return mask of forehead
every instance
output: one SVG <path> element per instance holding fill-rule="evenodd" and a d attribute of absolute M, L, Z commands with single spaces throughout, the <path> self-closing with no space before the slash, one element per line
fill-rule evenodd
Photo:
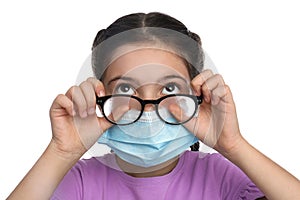
<path fill-rule="evenodd" d="M 134 78 L 139 79 L 145 82 L 155 82 L 156 79 L 160 79 L 164 76 L 175 75 L 181 76 L 187 80 L 189 80 L 189 74 L 186 66 L 182 58 L 175 54 L 171 52 L 165 50 L 152 48 L 144 48 L 128 52 L 122 55 L 115 59 L 110 64 L 105 72 L 104 81 L 108 81 L 116 77 L 129 76 Z"/>

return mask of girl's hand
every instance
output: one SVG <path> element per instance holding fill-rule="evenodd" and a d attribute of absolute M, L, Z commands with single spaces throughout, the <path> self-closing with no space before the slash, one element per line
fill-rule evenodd
<path fill-rule="evenodd" d="M 57 96 L 52 105 L 50 110 L 50 114 L 52 129 L 52 143 L 56 150 L 64 156 L 74 156 L 79 158 L 81 156 L 93 145 L 105 130 L 109 128 L 111 124 L 103 118 L 98 118 L 95 112 L 96 104 L 96 100 L 95 93 L 99 96 L 104 96 L 104 88 L 102 83 L 95 78 L 89 78 L 78 86 L 73 86 L 67 91 L 65 95 L 61 94 Z"/>
<path fill-rule="evenodd" d="M 224 155 L 225 154 L 230 154 L 238 145 L 243 138 L 240 133 L 236 111 L 235 105 L 233 99 L 230 89 L 224 82 L 223 78 L 219 75 L 214 73 L 210 70 L 205 70 L 194 78 L 191 83 L 194 90 L 197 95 L 203 94 L 204 100 L 199 109 L 198 117 L 193 119 L 186 124 L 187 128 L 191 131 L 203 142 L 207 145 L 215 149 Z"/>

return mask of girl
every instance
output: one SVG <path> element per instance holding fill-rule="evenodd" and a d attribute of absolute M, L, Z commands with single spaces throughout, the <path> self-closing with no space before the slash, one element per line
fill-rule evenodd
<path fill-rule="evenodd" d="M 242 136 L 239 129 L 234 102 L 230 89 L 224 82 L 223 78 L 209 70 L 203 70 L 204 57 L 199 36 L 191 32 L 179 21 L 162 13 L 137 13 L 121 17 L 108 27 L 98 32 L 92 48 L 92 64 L 95 78 L 89 78 L 78 86 L 73 86 L 63 95 L 58 95 L 51 106 L 50 113 L 53 137 L 44 153 L 8 198 L 9 199 L 158 199 L 300 199 L 300 183 L 297 179 L 251 146 Z M 84 153 L 96 143 L 107 144 L 113 151 L 106 155 L 84 160 L 79 160 Z M 198 139 L 217 150 L 220 154 L 205 154 L 198 152 L 199 146 Z M 101 110 L 103 116 L 97 116 L 95 110 L 97 105 Z M 185 150 L 190 146 L 193 151 Z"/>

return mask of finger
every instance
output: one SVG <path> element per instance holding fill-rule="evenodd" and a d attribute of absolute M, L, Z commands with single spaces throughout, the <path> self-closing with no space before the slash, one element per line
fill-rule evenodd
<path fill-rule="evenodd" d="M 233 105 L 233 107 L 235 107 L 231 91 L 230 90 L 229 86 L 225 85 L 223 86 L 218 87 L 212 91 L 212 100 L 211 104 L 214 106 L 218 106 L 216 108 L 225 112 L 226 112 L 226 105 Z"/>
<path fill-rule="evenodd" d="M 112 126 L 113 126 L 113 124 L 103 117 L 99 118 L 100 117 L 97 117 L 99 125 L 100 125 L 101 130 L 101 134 L 106 131 L 106 130 Z"/>
<path fill-rule="evenodd" d="M 171 104 L 169 107 L 169 109 L 170 113 L 174 116 L 178 123 L 179 122 L 185 121 L 184 119 L 186 118 L 184 112 L 181 108 L 181 107 L 176 104 Z"/>
<path fill-rule="evenodd" d="M 97 95 L 97 96 L 101 97 L 99 96 L 103 96 L 105 95 L 105 91 L 103 83 L 99 80 L 93 77 L 91 77 L 86 80 L 91 83 L 93 87 L 95 92 Z"/>
<path fill-rule="evenodd" d="M 86 103 L 84 95 L 79 86 L 73 86 L 67 91 L 66 96 L 70 99 L 71 99 L 74 104 L 75 111 L 78 111 L 78 114 L 83 118 L 87 117 L 87 103 Z"/>
<path fill-rule="evenodd" d="M 219 86 L 213 90 L 212 93 L 212 99 L 211 101 L 212 105 L 217 105 L 219 103 L 221 99 L 225 97 L 226 93 L 226 87 L 224 86 Z"/>
<path fill-rule="evenodd" d="M 194 78 L 191 82 L 192 87 L 197 95 L 199 96 L 201 93 L 201 87 L 207 79 L 209 79 L 212 75 L 213 77 L 213 72 L 211 70 L 207 69 L 203 71 Z"/>
<path fill-rule="evenodd" d="M 102 133 L 112 126 L 115 125 L 109 121 L 118 123 L 118 122 L 121 118 L 129 109 L 129 107 L 123 106 L 121 106 L 119 110 L 117 110 L 114 112 L 106 113 L 110 115 L 105 115 L 110 121 L 103 117 L 97 117 L 99 125 L 100 125 L 102 132 Z"/>
<path fill-rule="evenodd" d="M 87 82 L 91 83 L 92 87 L 93 86 L 95 94 L 99 97 L 105 96 L 105 90 L 104 85 L 101 81 L 94 77 L 89 77 L 87 80 Z M 92 113 L 92 109 L 95 108 L 95 107 L 91 108 L 90 109 L 90 113 Z M 101 112 L 101 109 L 99 105 L 98 107 Z M 101 117 L 103 117 L 102 115 Z"/>
<path fill-rule="evenodd" d="M 228 85 L 224 85 L 225 94 L 221 96 L 221 100 L 225 101 L 226 102 L 234 105 L 234 102 L 231 90 L 229 86 Z"/>
<path fill-rule="evenodd" d="M 208 103 L 210 103 L 212 98 L 212 91 L 216 88 L 220 86 L 224 86 L 225 84 L 223 79 L 221 75 L 217 74 L 215 74 L 205 81 L 205 82 L 201 88 L 202 94 L 203 92 L 204 100 Z"/>
<path fill-rule="evenodd" d="M 73 104 L 71 100 L 66 96 L 62 94 L 61 94 L 57 96 L 53 102 L 53 103 L 50 109 L 50 117 L 54 117 L 54 115 L 60 115 L 65 113 L 61 113 L 61 109 L 64 109 L 70 116 L 74 116 L 76 114 L 74 109 L 73 108 Z"/>
<path fill-rule="evenodd" d="M 90 82 L 86 81 L 85 81 L 81 83 L 79 87 L 80 87 L 83 94 L 86 102 L 87 104 L 87 112 L 90 116 L 91 115 L 95 113 L 96 100 L 95 91 L 93 86 Z"/>
<path fill-rule="evenodd" d="M 129 111 L 129 106 L 127 105 L 122 105 L 118 106 L 119 107 L 113 109 L 112 111 L 111 109 L 111 112 L 106 114 L 106 115 L 108 118 L 110 120 L 117 123 L 125 113 Z"/>

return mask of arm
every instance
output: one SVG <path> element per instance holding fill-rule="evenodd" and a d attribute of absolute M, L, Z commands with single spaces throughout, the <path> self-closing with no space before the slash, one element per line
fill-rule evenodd
<path fill-rule="evenodd" d="M 95 93 L 104 96 L 104 90 L 103 85 L 100 81 L 93 78 L 89 78 L 78 86 L 74 86 L 69 89 L 65 95 L 58 95 L 51 106 L 50 113 L 52 132 L 52 140 L 42 155 L 31 169 L 7 199 L 23 199 L 38 200 L 49 199 L 54 191 L 65 175 L 69 170 L 80 158 L 96 141 L 102 135 L 102 130 L 105 130 L 112 125 L 103 118 L 98 118 L 95 112 L 96 102 Z"/>
<path fill-rule="evenodd" d="M 186 124 L 187 128 L 194 132 L 197 137 L 206 144 L 212 147 L 240 168 L 266 196 L 270 200 L 283 199 L 287 200 L 300 199 L 300 184 L 299 180 L 261 153 L 247 142 L 242 136 L 239 129 L 235 106 L 231 92 L 229 87 L 225 84 L 223 78 L 219 75 L 215 75 L 211 70 L 205 70 L 193 79 L 191 84 L 197 95 L 203 94 L 204 100 L 199 112 L 199 117 L 192 120 Z"/>
<path fill-rule="evenodd" d="M 270 200 L 283 199 L 289 200 L 290 199 L 300 199 L 300 181 L 278 165 L 249 144 L 246 140 L 242 139 L 237 147 L 231 153 L 226 155 L 226 157 L 239 167 L 257 186 Z"/>
<path fill-rule="evenodd" d="M 55 149 L 55 144 L 52 141 L 42 155 L 31 169 L 15 189 L 8 198 L 9 200 L 18 199 L 28 199 L 33 200 L 35 199 L 40 200 L 45 199 L 49 199 L 56 188 L 65 175 L 69 170 L 77 161 L 80 157 L 76 156 L 68 157 L 61 155 L 61 157 Z"/>

